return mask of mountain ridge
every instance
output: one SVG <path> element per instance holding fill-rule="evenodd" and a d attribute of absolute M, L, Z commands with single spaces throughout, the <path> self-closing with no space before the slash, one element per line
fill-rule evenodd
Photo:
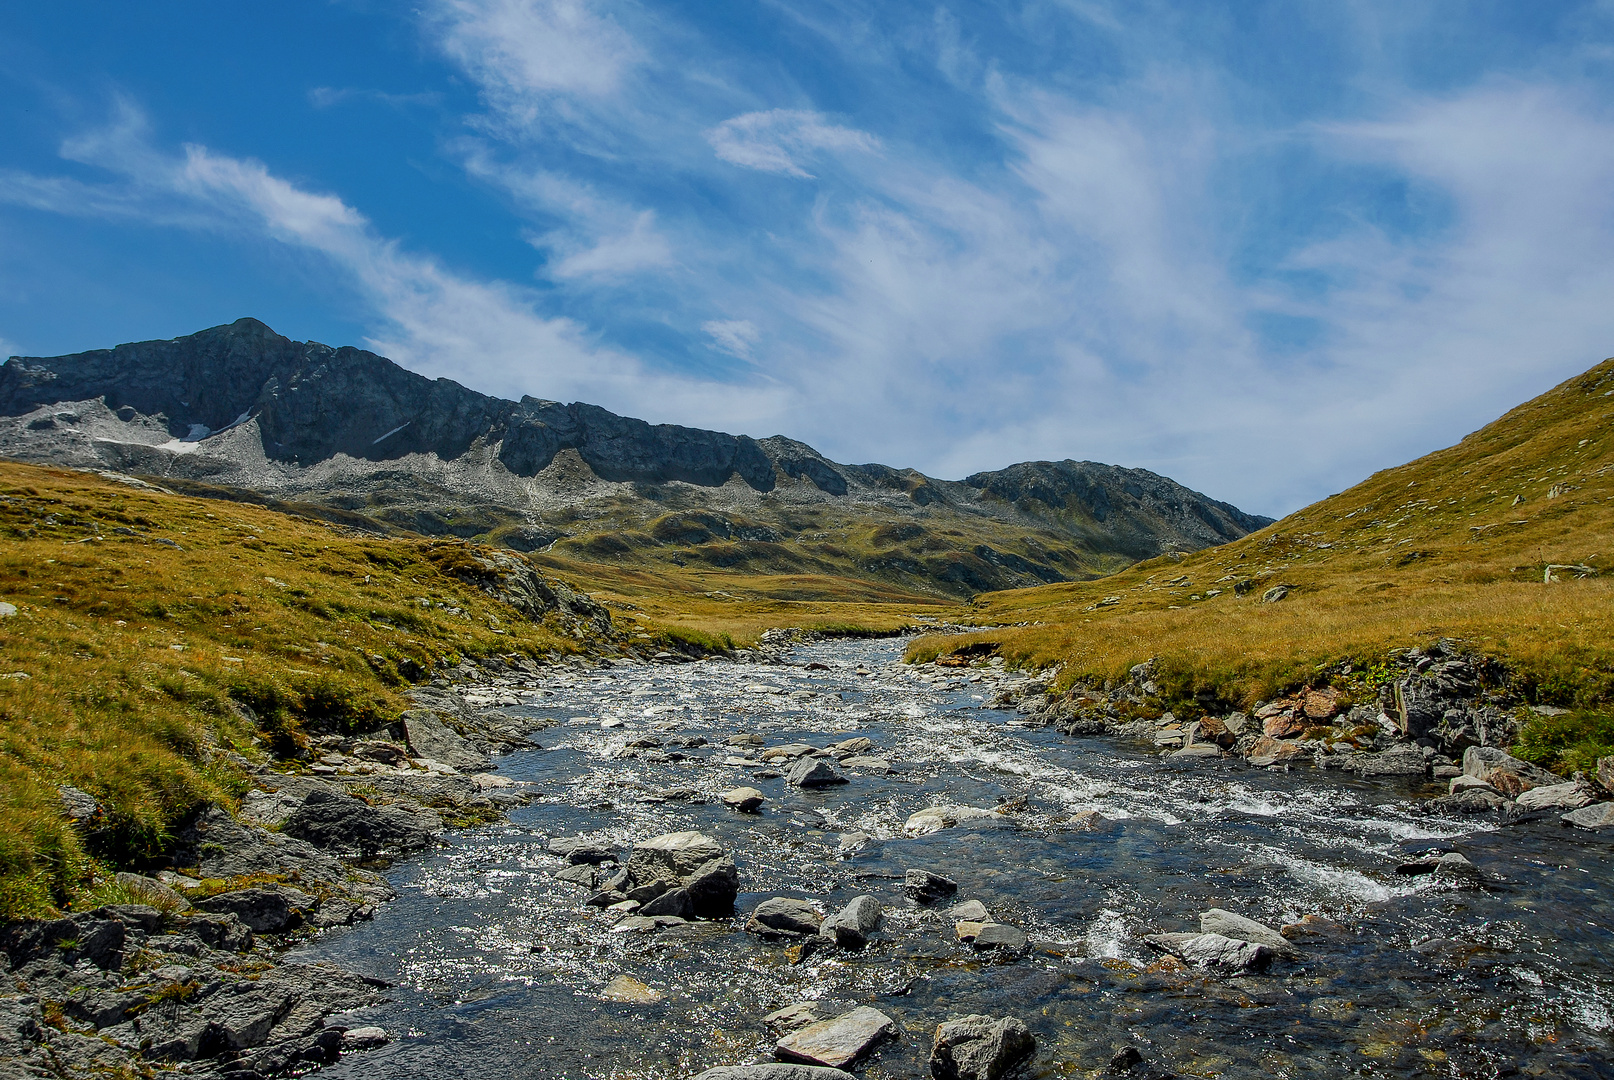
<path fill-rule="evenodd" d="M 0 453 L 25 461 L 95 467 L 295 498 L 348 511 L 409 531 L 469 536 L 528 549 L 565 542 L 595 557 L 630 558 L 597 533 L 655 534 L 657 520 L 669 513 L 708 512 L 726 516 L 722 543 L 806 544 L 801 551 L 751 551 L 771 567 L 814 563 L 812 537 L 846 530 L 854 519 L 923 523 L 906 552 L 862 572 L 928 582 L 950 592 L 1089 577 L 1170 550 L 1196 550 L 1235 539 L 1269 522 L 1145 470 L 1086 462 L 1025 462 L 952 482 L 885 465 L 835 463 L 804 443 L 779 435 L 761 438 L 626 418 L 589 403 L 490 397 L 446 378 L 428 379 L 366 350 L 294 341 L 252 318 L 184 336 L 56 357 L 14 357 L 0 367 Z M 959 557 L 940 570 L 920 551 L 943 523 L 965 526 L 949 543 Z"/>

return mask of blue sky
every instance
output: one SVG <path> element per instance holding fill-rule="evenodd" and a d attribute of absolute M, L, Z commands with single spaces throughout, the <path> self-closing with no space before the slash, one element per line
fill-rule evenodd
<path fill-rule="evenodd" d="M 1138 2 L 922 3 L 453 0 L 147 4 L 59 2 L 0 9 L 0 353 L 43 355 L 182 334 L 252 314 L 291 337 L 370 347 L 416 370 L 501 395 L 585 400 L 646 419 L 805 439 L 836 460 L 910 465 L 948 478 L 1029 459 L 1074 457 L 1150 468 L 1251 510 L 1279 515 L 1456 438 L 1614 351 L 1614 2 Z"/>

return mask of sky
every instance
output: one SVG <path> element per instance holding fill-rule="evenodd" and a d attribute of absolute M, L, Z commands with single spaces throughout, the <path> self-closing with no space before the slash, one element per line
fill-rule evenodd
<path fill-rule="evenodd" d="M 587 401 L 652 421 L 802 439 L 837 461 L 913 467 L 949 479 L 1026 460 L 1076 458 L 1150 469 L 1250 511 L 1279 516 L 1458 438 L 1614 352 L 1614 2 L 1043 0 L 970 4 L 829 0 L 281 0 L 275 4 L 54 2 L 0 7 L 0 354 L 49 355 L 184 334 L 251 315 L 291 338 L 368 347 L 416 371 L 503 396 Z"/>

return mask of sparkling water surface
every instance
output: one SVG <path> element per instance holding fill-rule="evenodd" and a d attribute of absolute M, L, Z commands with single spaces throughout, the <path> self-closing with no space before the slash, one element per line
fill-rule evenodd
<path fill-rule="evenodd" d="M 718 662 L 574 671 L 515 694 L 513 712 L 553 722 L 533 737 L 544 747 L 499 758 L 499 774 L 530 783 L 537 798 L 502 825 L 467 831 L 388 875 L 401 895 L 371 923 L 329 932 L 297 952 L 397 983 L 388 1003 L 348 1019 L 387 1027 L 396 1041 L 373 1053 L 349 1055 L 322 1076 L 678 1079 L 713 1065 L 771 1060 L 773 1043 L 760 1018 L 801 999 L 838 1011 L 866 1003 L 894 1018 L 900 1033 L 858 1068 L 865 1077 L 924 1077 L 935 1024 L 957 1014 L 1018 1015 L 1040 1044 L 1027 1077 L 1088 1076 L 1127 1043 L 1184 1077 L 1495 1076 L 1614 1077 L 1614 841 L 1545 821 L 1504 828 L 1422 815 L 1415 806 L 1436 789 L 1411 781 L 1361 781 L 1337 772 L 1256 770 L 1232 761 L 1171 761 L 1116 739 L 1071 739 L 990 708 L 998 674 L 902 666 L 903 641 L 838 641 L 795 648 L 786 667 Z M 710 834 L 733 853 L 742 876 L 737 919 L 650 934 L 613 932 L 615 914 L 584 907 L 585 890 L 552 878 L 565 863 L 545 850 L 549 837 L 587 833 L 632 842 L 690 828 Z M 1141 943 L 1147 933 L 1197 929 L 1198 913 L 1217 905 L 1276 926 L 1315 916 L 1302 962 L 1277 961 L 1266 975 L 1221 979 L 1165 961 Z M 740 931 L 746 911 L 773 894 L 815 899 L 829 913 L 863 892 L 887 909 L 884 932 L 863 952 L 815 951 L 802 960 Z M 810 793 L 723 763 L 728 735 L 821 745 L 862 734 L 900 771 Z M 1015 960 L 980 955 L 954 940 L 953 919 L 901 897 L 907 868 L 935 870 L 1032 938 L 1032 952 Z M 1394 867 L 1429 849 L 1460 851 L 1496 881 L 1485 891 L 1459 891 Z M 1004 818 L 905 839 L 907 816 L 936 802 L 991 808 L 1011 800 Z M 625 974 L 661 996 L 643 1005 L 605 1000 L 602 989 Z M 768 796 L 760 816 L 730 812 L 717 796 L 745 784 Z M 682 761 L 622 756 L 630 741 L 659 736 Z M 848 855 L 840 838 L 855 831 L 872 839 Z M 698 749 L 670 745 L 688 735 L 709 740 Z"/>

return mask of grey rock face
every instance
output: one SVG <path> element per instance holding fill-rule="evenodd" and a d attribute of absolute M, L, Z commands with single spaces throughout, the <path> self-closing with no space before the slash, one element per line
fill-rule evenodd
<path fill-rule="evenodd" d="M 1473 746 L 1464 751 L 1462 762 L 1464 774 L 1484 779 L 1487 773 L 1498 770 L 1509 773 L 1534 786 L 1549 786 L 1563 783 L 1563 778 L 1551 772 L 1512 756 L 1501 750 L 1491 747 Z"/>
<path fill-rule="evenodd" d="M 437 761 L 464 772 L 477 772 L 487 769 L 490 763 L 488 758 L 471 748 L 465 739 L 447 725 L 430 709 L 413 709 L 400 714 L 399 721 L 404 729 L 411 753 L 417 757 Z"/>
<path fill-rule="evenodd" d="M 1569 782 L 1534 787 L 1519 794 L 1515 801 L 1516 809 L 1524 812 L 1549 810 L 1570 811 L 1585 807 L 1593 801 L 1594 793 L 1587 785 L 1577 782 Z"/>
<path fill-rule="evenodd" d="M 1561 816 L 1564 823 L 1583 829 L 1607 829 L 1614 828 L 1614 802 L 1605 802 L 1587 806 Z"/>
<path fill-rule="evenodd" d="M 235 915 L 256 933 L 279 934 L 301 925 L 306 915 L 314 906 L 313 898 L 299 890 L 286 886 L 273 886 L 264 888 L 251 888 L 218 894 L 198 902 L 198 908 L 211 913 Z"/>
<path fill-rule="evenodd" d="M 430 820 L 401 808 L 390 806 L 374 807 L 355 797 L 325 788 L 316 788 L 308 793 L 303 802 L 285 821 L 282 831 L 286 834 L 306 841 L 321 849 L 347 857 L 368 858 L 380 855 L 394 855 L 422 849 L 432 843 L 433 835 Z"/>
<path fill-rule="evenodd" d="M 609 860 L 616 860 L 618 853 L 617 846 L 609 842 L 592 838 L 579 836 L 580 837 L 555 838 L 550 840 L 547 846 L 549 852 L 566 858 L 570 865 L 590 864 L 596 865 Z"/>
<path fill-rule="evenodd" d="M 1026 1025 L 1017 1018 L 996 1018 L 975 1014 L 948 1020 L 938 1026 L 934 1037 L 930 1060 L 931 1075 L 937 1080 L 999 1080 L 1016 1064 L 1035 1049 L 1035 1040 Z"/>
<path fill-rule="evenodd" d="M 917 508 L 995 520 L 1087 547 L 1137 558 L 1222 544 L 1268 523 L 1152 473 L 1087 462 L 1032 462 L 951 482 L 881 465 L 841 465 L 783 435 L 762 439 L 631 419 L 588 404 L 490 398 L 445 379 L 428 380 L 368 351 L 288 340 L 254 319 L 183 337 L 51 358 L 16 358 L 0 367 L 0 454 L 25 460 L 221 484 L 317 503 L 344 513 L 355 493 L 388 492 L 387 522 L 430 534 L 470 535 L 438 513 L 446 502 L 467 500 L 512 511 L 574 503 L 579 486 L 602 501 L 643 496 L 628 485 L 688 485 L 689 512 L 666 524 L 663 542 L 780 541 L 780 531 L 755 521 L 763 494 L 801 504 L 853 502 L 908 516 Z M 953 560 L 920 568 L 954 593 L 1065 580 L 1065 563 L 1031 548 L 1021 555 L 980 544 Z M 501 537 L 510 546 L 532 551 L 566 535 L 559 525 L 530 519 Z"/>

